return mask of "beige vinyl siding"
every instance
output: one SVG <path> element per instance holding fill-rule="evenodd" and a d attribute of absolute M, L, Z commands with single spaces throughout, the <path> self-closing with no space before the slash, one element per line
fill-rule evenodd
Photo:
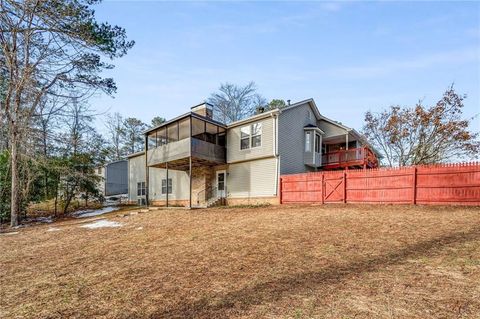
<path fill-rule="evenodd" d="M 227 163 L 232 163 L 240 161 L 255 159 L 274 155 L 273 147 L 274 147 L 273 140 L 274 136 L 274 126 L 273 124 L 274 120 L 271 116 L 260 120 L 251 122 L 230 128 L 227 131 Z M 246 149 L 242 150 L 240 148 L 240 128 L 256 123 L 262 123 L 262 129 L 261 146 L 252 148 Z"/>
<path fill-rule="evenodd" d="M 129 197 L 129 201 L 137 201 L 138 198 L 137 193 L 137 183 L 145 181 L 145 155 L 129 158 L 128 162 L 129 174 L 129 185 L 128 189 Z M 184 200 L 189 198 L 189 181 L 187 172 L 173 170 L 169 170 L 169 178 L 172 178 L 172 192 L 169 196 L 169 199 L 176 200 Z M 164 169 L 150 167 L 149 172 L 149 200 L 159 200 L 166 199 L 166 195 L 161 193 L 161 180 L 166 178 L 166 170 Z"/>
<path fill-rule="evenodd" d="M 128 187 L 129 201 L 137 201 L 138 196 L 137 195 L 137 183 L 145 181 L 145 155 L 140 156 L 132 157 L 128 159 Z"/>
<path fill-rule="evenodd" d="M 276 171 L 276 158 L 268 158 L 233 164 L 230 164 L 228 168 L 227 185 L 228 196 L 232 198 L 262 197 L 265 196 L 276 196 L 276 180 L 277 176 Z"/>
<path fill-rule="evenodd" d="M 338 126 L 328 122 L 324 120 L 319 120 L 317 126 L 326 134 L 322 137 L 324 137 L 324 139 L 329 137 L 341 135 L 345 135 L 346 134 L 346 130 Z"/>
<path fill-rule="evenodd" d="M 189 180 L 188 175 L 185 171 L 169 170 L 169 179 L 172 178 L 172 193 L 168 195 L 169 199 L 174 200 L 185 200 L 189 199 Z M 149 182 L 150 180 L 149 189 L 149 200 L 166 200 L 166 194 L 162 194 L 162 179 L 166 179 L 166 170 L 164 169 L 151 167 L 149 173 Z"/>

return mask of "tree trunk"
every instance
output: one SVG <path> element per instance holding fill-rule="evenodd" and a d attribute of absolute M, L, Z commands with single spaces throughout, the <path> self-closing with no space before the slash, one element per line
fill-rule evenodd
<path fill-rule="evenodd" d="M 59 174 L 57 178 L 56 178 L 55 195 L 54 212 L 54 216 L 57 217 L 57 213 L 58 213 L 57 209 L 58 201 L 58 193 L 60 180 L 60 176 Z"/>
<path fill-rule="evenodd" d="M 11 145 L 10 143 L 11 157 L 11 223 L 11 227 L 18 226 L 19 222 L 20 201 L 19 180 L 18 155 L 18 143 L 16 130 L 13 124 L 10 133 L 10 137 Z"/>

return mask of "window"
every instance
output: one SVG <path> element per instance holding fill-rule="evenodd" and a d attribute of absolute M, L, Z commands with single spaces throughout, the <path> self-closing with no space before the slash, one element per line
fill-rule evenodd
<path fill-rule="evenodd" d="M 310 121 L 311 117 L 311 111 L 309 110 L 307 110 L 307 117 Z"/>
<path fill-rule="evenodd" d="M 261 146 L 262 124 L 263 123 L 256 123 L 251 125 L 243 127 L 240 130 L 240 149 L 242 150 Z"/>
<path fill-rule="evenodd" d="M 146 189 L 145 182 L 138 182 L 137 185 L 137 196 L 145 196 L 146 194 Z"/>
<path fill-rule="evenodd" d="M 223 173 L 218 173 L 217 178 L 217 187 L 219 191 L 224 191 L 225 189 L 225 173 L 221 172 Z"/>
<path fill-rule="evenodd" d="M 315 151 L 316 153 L 320 153 L 321 149 L 320 144 L 321 146 L 320 142 L 320 138 L 321 138 L 319 134 L 315 134 Z"/>
<path fill-rule="evenodd" d="M 167 181 L 166 179 L 162 179 L 162 191 L 161 189 L 162 194 L 167 194 Z M 170 177 L 168 180 L 168 194 L 171 194 L 172 192 L 172 180 Z"/>
<path fill-rule="evenodd" d="M 252 134 L 251 147 L 257 147 L 261 146 L 261 141 L 262 127 L 262 123 L 257 123 L 252 125 Z"/>
<path fill-rule="evenodd" d="M 250 138 L 250 126 L 245 126 L 247 127 L 242 127 L 240 130 L 240 139 L 241 137 L 240 148 L 242 150 L 247 149 L 249 148 Z"/>
<path fill-rule="evenodd" d="M 309 152 L 313 151 L 311 149 L 311 132 L 305 132 L 305 152 Z"/>

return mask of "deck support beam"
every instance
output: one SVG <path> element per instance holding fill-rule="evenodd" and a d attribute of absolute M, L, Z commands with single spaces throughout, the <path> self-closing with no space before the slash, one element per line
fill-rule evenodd
<path fill-rule="evenodd" d="M 169 177 L 168 162 L 166 162 L 166 193 L 166 207 L 169 207 Z"/>
<path fill-rule="evenodd" d="M 189 207 L 191 210 L 192 206 L 192 158 L 190 155 L 189 160 Z"/>
<path fill-rule="evenodd" d="M 149 204 L 149 175 L 148 156 L 148 135 L 145 135 L 145 148 L 144 146 L 145 152 L 145 204 L 148 208 Z"/>

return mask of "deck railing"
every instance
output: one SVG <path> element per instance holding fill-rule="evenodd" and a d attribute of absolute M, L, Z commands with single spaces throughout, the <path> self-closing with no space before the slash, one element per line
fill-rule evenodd
<path fill-rule="evenodd" d="M 340 150 L 332 152 L 327 153 L 322 155 L 322 166 L 336 166 L 341 167 L 346 166 L 365 165 L 369 167 L 374 167 L 378 166 L 378 160 L 376 156 L 370 148 L 366 147 L 359 148 L 354 148 L 346 150 Z"/>

